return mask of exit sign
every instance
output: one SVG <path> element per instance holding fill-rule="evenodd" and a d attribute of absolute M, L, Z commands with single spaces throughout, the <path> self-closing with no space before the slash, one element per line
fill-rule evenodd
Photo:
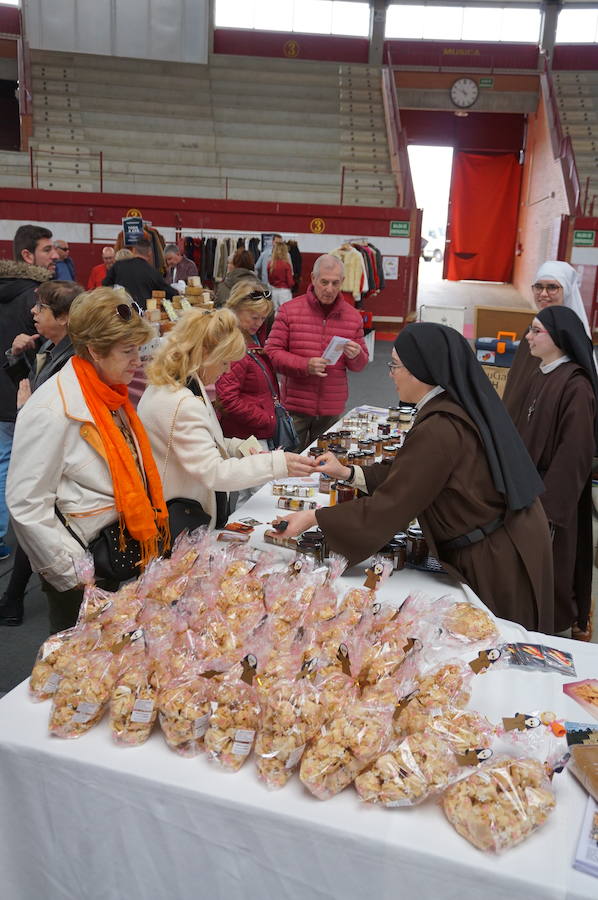
<path fill-rule="evenodd" d="M 409 237 L 410 233 L 410 221 L 400 221 L 394 220 L 390 221 L 389 230 L 389 235 L 397 237 Z"/>
<path fill-rule="evenodd" d="M 492 88 L 494 85 L 494 79 L 490 77 L 481 77 L 479 80 L 479 88 Z"/>
<path fill-rule="evenodd" d="M 595 242 L 595 237 L 596 233 L 595 230 L 574 230 L 573 235 L 573 242 L 574 246 L 588 246 L 593 247 Z"/>

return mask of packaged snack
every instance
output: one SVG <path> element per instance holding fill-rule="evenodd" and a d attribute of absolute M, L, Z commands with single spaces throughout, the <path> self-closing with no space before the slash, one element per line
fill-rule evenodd
<path fill-rule="evenodd" d="M 555 806 L 555 798 L 542 764 L 535 759 L 504 757 L 449 787 L 443 796 L 442 803 L 445 814 L 458 833 L 479 849 L 492 852 L 501 852 L 525 840 L 533 831 L 544 823 Z"/>
<path fill-rule="evenodd" d="M 415 689 L 403 698 L 396 710 L 394 720 L 395 733 L 400 737 L 425 730 L 429 714 L 437 714 L 446 707 L 452 706 L 459 708 L 465 707 L 470 697 L 471 670 L 458 659 L 446 663 L 424 674 L 415 675 Z"/>
<path fill-rule="evenodd" d="M 304 751 L 300 768 L 300 780 L 318 799 L 329 799 L 349 785 L 371 762 L 382 754 L 390 739 L 392 732 L 391 722 L 392 707 L 380 706 L 376 700 L 356 702 L 348 706 L 336 717 L 322 726 L 319 733 Z"/>
<path fill-rule="evenodd" d="M 578 682 L 563 684 L 563 692 L 570 697 L 583 707 L 584 710 L 598 720 L 598 679 L 589 678 Z"/>
<path fill-rule="evenodd" d="M 224 768 L 230 771 L 238 771 L 251 753 L 258 724 L 259 706 L 256 688 L 253 683 L 257 665 L 257 658 L 250 654 L 229 672 L 217 691 L 212 708 L 212 714 L 204 740 L 205 748 L 210 758 L 216 761 Z"/>
<path fill-rule="evenodd" d="M 496 643 L 499 637 L 499 631 L 493 618 L 486 610 L 465 602 L 451 603 L 442 618 L 442 627 L 452 636 L 463 642 L 470 643 L 482 642 L 486 644 Z"/>
<path fill-rule="evenodd" d="M 147 650 L 142 629 L 138 629 L 122 652 L 119 674 L 110 699 L 110 725 L 113 739 L 119 744 L 128 745 L 140 745 L 148 739 L 157 715 L 157 692 L 153 677 L 153 661 Z"/>
<path fill-rule="evenodd" d="M 355 780 L 355 787 L 362 800 L 372 803 L 379 803 L 388 807 L 414 806 L 431 795 L 445 789 L 458 770 L 454 755 L 446 743 L 439 737 L 431 733 L 412 735 L 393 745 L 360 775 Z"/>
<path fill-rule="evenodd" d="M 492 746 L 495 734 L 495 728 L 485 717 L 474 711 L 448 707 L 438 715 L 433 715 L 429 717 L 425 730 L 426 735 L 432 733 L 445 742 L 455 754 L 464 754 L 470 750 L 488 749 Z"/>
<path fill-rule="evenodd" d="M 598 743 L 596 744 L 576 744 L 570 747 L 571 758 L 568 768 L 575 776 L 594 799 L 598 803 Z"/>
<path fill-rule="evenodd" d="M 101 650 L 94 650 L 83 656 L 75 656 L 65 665 L 62 678 L 54 695 L 49 722 L 50 733 L 63 738 L 76 738 L 90 730 L 101 718 L 110 698 L 117 678 L 120 658 L 109 651 Z"/>
<path fill-rule="evenodd" d="M 35 701 L 41 701 L 51 698 L 57 690 L 65 666 L 69 660 L 82 656 L 99 645 L 100 631 L 89 626 L 84 628 L 76 627 L 52 635 L 40 646 L 30 678 L 29 689 L 31 698 Z"/>
<path fill-rule="evenodd" d="M 169 747 L 181 756 L 190 757 L 196 756 L 201 750 L 211 715 L 212 703 L 215 697 L 218 684 L 214 679 L 204 677 L 191 670 L 187 675 L 181 675 L 171 680 L 159 693 L 157 701 L 160 726 Z"/>

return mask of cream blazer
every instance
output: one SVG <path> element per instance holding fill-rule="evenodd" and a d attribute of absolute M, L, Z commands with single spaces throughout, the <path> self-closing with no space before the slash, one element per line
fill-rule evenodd
<path fill-rule="evenodd" d="M 284 452 L 279 450 L 242 458 L 235 457 L 241 439 L 224 437 L 215 411 L 203 385 L 199 382 L 202 397 L 197 397 L 187 387 L 175 390 L 165 386 L 148 386 L 141 398 L 137 410 L 147 432 L 162 481 L 165 500 L 180 497 L 197 500 L 211 518 L 211 527 L 215 526 L 216 510 L 216 491 L 229 492 L 262 485 L 272 479 L 284 477 L 288 474 Z"/>
<path fill-rule="evenodd" d="M 86 545 L 97 536 L 103 527 L 115 521 L 116 515 L 112 480 L 102 441 L 84 399 L 70 359 L 60 372 L 39 387 L 18 413 L 6 488 L 6 497 L 18 542 L 29 558 L 33 569 L 60 591 L 75 587 L 79 582 L 72 561 L 83 556 L 85 551 L 70 534 L 55 514 L 55 503 L 70 525 Z"/>

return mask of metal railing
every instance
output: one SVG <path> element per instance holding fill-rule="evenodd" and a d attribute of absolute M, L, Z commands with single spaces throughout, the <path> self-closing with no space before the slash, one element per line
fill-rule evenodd
<path fill-rule="evenodd" d="M 50 164 L 53 160 L 62 159 L 76 160 L 80 162 L 97 162 L 97 170 L 86 173 L 76 172 L 76 166 L 66 172 L 68 179 L 83 178 L 97 178 L 99 182 L 99 192 L 102 193 L 104 189 L 104 170 L 103 151 L 96 152 L 90 151 L 84 154 L 59 151 L 40 150 L 29 146 L 29 153 L 30 183 L 32 189 L 39 187 L 40 166 L 45 161 Z M 48 167 L 48 171 L 44 171 L 44 175 L 48 177 L 59 177 L 60 172 L 50 172 Z"/>
<path fill-rule="evenodd" d="M 580 182 L 571 138 L 563 132 L 555 87 L 547 57 L 543 54 L 543 70 L 540 74 L 541 88 L 545 105 L 554 158 L 560 161 L 571 215 L 581 215 L 582 211 Z M 587 206 L 587 190 L 584 205 Z"/>
<path fill-rule="evenodd" d="M 397 187 L 397 205 L 406 208 L 416 208 L 416 203 L 407 148 L 406 134 L 401 125 L 398 101 L 391 52 L 387 48 L 387 64 L 382 71 L 382 87 L 384 106 L 392 169 Z"/>

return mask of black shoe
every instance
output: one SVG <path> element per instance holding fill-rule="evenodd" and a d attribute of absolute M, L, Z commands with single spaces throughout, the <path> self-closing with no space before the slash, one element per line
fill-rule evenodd
<path fill-rule="evenodd" d="M 8 601 L 5 593 L 0 600 L 0 626 L 22 626 L 24 613 L 23 608 L 23 603 L 22 599 L 16 603 Z"/>

